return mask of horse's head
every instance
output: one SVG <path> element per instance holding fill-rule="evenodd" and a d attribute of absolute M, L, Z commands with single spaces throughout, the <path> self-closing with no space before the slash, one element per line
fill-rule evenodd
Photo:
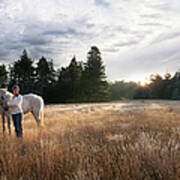
<path fill-rule="evenodd" d="M 6 90 L 8 89 L 0 89 L 0 104 L 4 103 L 3 102 L 3 101 L 7 101 L 11 99 L 13 95 L 8 91 Z"/>
<path fill-rule="evenodd" d="M 4 89 L 0 89 L 0 105 L 5 99 L 6 101 L 6 97 L 5 94 L 6 96 L 6 91 L 8 90 Z"/>

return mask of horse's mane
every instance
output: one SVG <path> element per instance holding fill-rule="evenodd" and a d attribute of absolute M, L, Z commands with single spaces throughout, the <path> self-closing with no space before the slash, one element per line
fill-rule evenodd
<path fill-rule="evenodd" d="M 9 96 L 7 97 L 12 98 L 13 96 L 13 94 L 11 92 L 7 91 L 6 92 L 6 96 Z"/>
<path fill-rule="evenodd" d="M 5 88 L 0 88 L 0 91 L 4 93 L 6 93 L 8 90 Z"/>
<path fill-rule="evenodd" d="M 6 89 L 5 88 L 1 88 L 0 90 L 0 94 L 4 95 L 9 99 L 13 97 L 13 94 Z"/>

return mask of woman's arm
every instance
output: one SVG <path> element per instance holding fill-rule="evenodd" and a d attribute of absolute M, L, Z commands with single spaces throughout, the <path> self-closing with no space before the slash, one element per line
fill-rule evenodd
<path fill-rule="evenodd" d="M 22 96 L 19 95 L 19 96 L 8 102 L 7 103 L 8 106 L 11 107 L 16 107 L 21 104 L 22 104 Z"/>

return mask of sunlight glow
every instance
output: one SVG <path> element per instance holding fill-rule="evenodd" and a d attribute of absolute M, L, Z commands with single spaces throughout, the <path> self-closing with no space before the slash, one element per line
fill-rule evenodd
<path fill-rule="evenodd" d="M 138 75 L 133 77 L 132 77 L 128 79 L 128 81 L 132 81 L 137 83 L 141 86 L 145 86 L 150 83 L 150 79 L 144 75 Z"/>

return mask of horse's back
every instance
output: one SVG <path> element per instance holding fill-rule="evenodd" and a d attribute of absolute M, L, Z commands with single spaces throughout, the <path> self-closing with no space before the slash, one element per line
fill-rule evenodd
<path fill-rule="evenodd" d="M 24 113 L 31 112 L 37 110 L 41 110 L 44 106 L 44 102 L 42 98 L 42 97 L 39 96 L 35 94 L 25 94 L 27 95 L 23 95 L 23 105 L 22 105 Z"/>

